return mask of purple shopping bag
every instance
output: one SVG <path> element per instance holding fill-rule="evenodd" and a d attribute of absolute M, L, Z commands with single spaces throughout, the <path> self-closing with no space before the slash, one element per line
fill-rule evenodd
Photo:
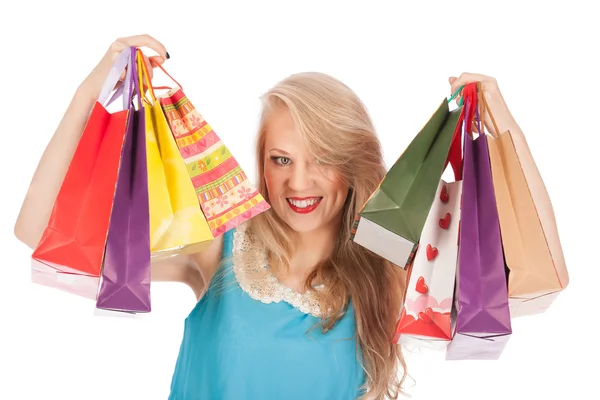
<path fill-rule="evenodd" d="M 138 110 L 131 103 L 126 135 L 123 147 L 106 245 L 102 275 L 102 281 L 97 300 L 96 308 L 127 312 L 151 312 L 150 289 L 150 238 L 148 184 L 145 133 L 145 112 L 141 98 L 136 61 L 130 64 L 133 68 L 133 81 L 138 100 Z M 136 49 L 132 46 L 131 51 L 132 61 L 136 56 Z"/>
<path fill-rule="evenodd" d="M 467 111 L 464 133 L 464 162 L 461 219 L 455 301 L 455 326 L 453 339 L 447 348 L 446 356 L 447 360 L 478 359 L 497 359 L 502 352 L 512 332 L 508 300 L 507 282 L 495 195 L 492 183 L 491 170 L 485 133 L 481 132 L 474 140 L 466 131 L 472 126 L 473 115 L 477 114 L 477 124 L 481 125 L 477 111 L 476 90 L 472 87 L 465 87 L 465 96 Z M 470 102 L 472 107 L 468 108 Z"/>

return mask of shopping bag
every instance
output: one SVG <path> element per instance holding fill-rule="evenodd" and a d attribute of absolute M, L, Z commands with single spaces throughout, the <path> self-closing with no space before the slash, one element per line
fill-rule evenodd
<path fill-rule="evenodd" d="M 99 96 L 92 109 L 83 132 L 58 193 L 47 225 L 40 240 L 32 254 L 32 265 L 31 276 L 33 282 L 65 291 L 96 300 L 111 210 L 127 122 L 131 112 L 130 108 L 131 56 L 128 49 L 120 53 L 110 71 Z M 122 109 L 110 113 L 106 108 L 106 103 L 121 74 L 127 68 L 122 96 L 123 102 Z"/>
<path fill-rule="evenodd" d="M 146 144 L 150 221 L 150 241 L 151 257 L 155 259 L 168 257 L 175 253 L 194 253 L 203 251 L 212 241 L 213 237 L 207 221 L 202 211 L 193 185 L 185 163 L 180 153 L 161 106 L 157 100 L 144 61 L 137 65 L 142 78 L 142 94 L 144 101 L 146 132 Z"/>
<path fill-rule="evenodd" d="M 441 350 L 446 347 L 452 338 L 451 321 L 450 316 L 453 302 L 458 250 L 458 237 L 460 218 L 460 200 L 462 189 L 462 181 L 448 182 L 441 180 L 436 191 L 434 201 L 424 226 L 418 248 L 409 270 L 409 275 L 403 307 L 393 340 L 395 343 Z"/>
<path fill-rule="evenodd" d="M 201 208 L 208 222 L 212 235 L 216 237 L 269 209 L 269 205 L 251 182 L 228 148 L 194 106 L 179 86 L 158 97 L 160 102 L 190 176 Z"/>
<path fill-rule="evenodd" d="M 140 90 L 141 84 L 138 72 L 139 65 L 144 63 L 142 56 L 135 47 L 130 47 L 131 58 L 137 62 L 132 63 L 132 80 L 134 88 L 133 94 L 137 97 L 138 109 L 132 108 L 129 115 L 110 219 L 100 286 L 96 305 L 99 309 L 129 312 L 151 312 L 150 289 L 150 233 L 148 187 L 148 176 L 146 160 L 145 111 Z"/>
<path fill-rule="evenodd" d="M 472 359 L 498 359 L 512 333 L 509 308 L 505 266 L 497 211 L 486 138 L 483 132 L 473 139 L 471 129 L 473 117 L 477 112 L 477 94 L 474 86 L 470 84 L 464 88 L 464 96 L 466 112 L 464 127 L 464 162 L 462 192 L 461 219 L 459 238 L 459 253 L 456 282 L 455 303 L 456 318 L 452 341 L 447 348 L 446 356 L 447 360 Z"/>
<path fill-rule="evenodd" d="M 561 291 L 565 289 L 570 281 L 551 204 L 546 200 L 544 184 L 535 172 L 536 168 L 535 162 L 530 155 L 518 156 L 510 130 L 502 133 L 496 128 L 496 132 L 487 137 L 494 188 L 496 196 L 501 232 L 508 273 L 508 290 L 510 310 L 512 317 L 541 313 L 546 310 Z M 484 97 L 483 103 L 494 124 L 495 122 Z"/>
<path fill-rule="evenodd" d="M 449 111 L 448 100 L 445 99 L 427 123 L 412 141 L 393 166 L 389 170 L 377 189 L 366 202 L 357 216 L 352 231 L 351 240 L 370 250 L 398 266 L 405 268 L 412 258 L 434 199 L 435 194 L 444 170 L 452 156 L 451 146 L 460 136 L 459 125 L 462 107 Z"/>

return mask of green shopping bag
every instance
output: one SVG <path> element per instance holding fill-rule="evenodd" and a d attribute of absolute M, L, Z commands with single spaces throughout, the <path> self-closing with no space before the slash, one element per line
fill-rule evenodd
<path fill-rule="evenodd" d="M 463 106 L 451 111 L 448 104 L 453 98 L 445 99 L 427 123 L 416 136 L 385 176 L 378 188 L 371 196 L 357 216 L 352 231 L 351 240 L 377 254 L 398 266 L 405 268 L 410 261 L 418 243 L 442 175 L 448 163 L 451 162 L 457 181 L 462 173 L 462 159 L 460 125 L 463 118 Z"/>

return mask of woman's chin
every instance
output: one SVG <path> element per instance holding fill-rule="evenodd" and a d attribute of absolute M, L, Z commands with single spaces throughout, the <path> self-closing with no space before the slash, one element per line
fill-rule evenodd
<path fill-rule="evenodd" d="M 278 213 L 279 217 L 294 231 L 300 233 L 307 233 L 322 228 L 324 224 L 321 218 L 316 215 L 307 215 L 297 214 L 290 210 L 286 210 L 286 211 L 282 213 Z"/>

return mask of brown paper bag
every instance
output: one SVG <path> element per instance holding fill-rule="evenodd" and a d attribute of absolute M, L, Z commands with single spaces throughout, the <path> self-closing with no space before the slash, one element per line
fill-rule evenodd
<path fill-rule="evenodd" d="M 512 317 L 542 313 L 546 310 L 557 296 L 569 284 L 569 278 L 551 203 L 547 197 L 543 181 L 536 172 L 536 165 L 530 154 L 518 154 L 510 130 L 498 135 L 499 131 L 491 114 L 485 99 L 482 95 L 484 108 L 485 106 L 497 131 L 487 138 L 492 174 L 497 203 L 501 233 L 508 272 L 508 285 L 509 303 Z"/>

